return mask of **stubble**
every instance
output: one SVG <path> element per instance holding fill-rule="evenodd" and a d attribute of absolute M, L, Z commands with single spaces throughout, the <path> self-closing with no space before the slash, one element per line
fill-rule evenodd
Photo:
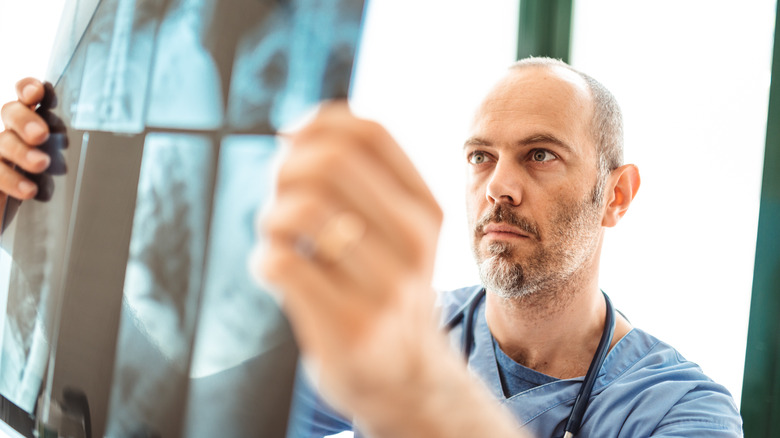
<path fill-rule="evenodd" d="M 473 249 L 482 282 L 486 289 L 505 299 L 528 301 L 530 297 L 539 302 L 566 301 L 566 297 L 561 294 L 576 280 L 585 264 L 595 253 L 599 238 L 601 199 L 597 194 L 603 190 L 600 180 L 588 195 L 579 200 L 558 202 L 547 230 L 541 230 L 538 224 L 519 215 L 504 204 L 498 204 L 475 224 Z M 532 236 L 534 248 L 531 254 L 520 259 L 515 244 L 505 241 L 491 241 L 482 254 L 478 246 L 483 233 L 483 228 L 490 223 L 504 223 L 517 227 Z"/>

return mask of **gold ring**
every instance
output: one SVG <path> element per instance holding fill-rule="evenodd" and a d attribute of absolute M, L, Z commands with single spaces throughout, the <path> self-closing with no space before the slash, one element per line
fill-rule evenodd
<path fill-rule="evenodd" d="M 298 250 L 307 257 L 329 263 L 335 263 L 344 258 L 364 236 L 366 231 L 366 222 L 355 213 L 347 212 L 340 212 L 329 219 L 314 238 L 305 238 L 299 239 Z"/>

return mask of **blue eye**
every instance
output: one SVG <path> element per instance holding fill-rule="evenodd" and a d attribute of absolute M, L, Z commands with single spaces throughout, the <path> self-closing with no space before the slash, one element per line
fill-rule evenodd
<path fill-rule="evenodd" d="M 556 158 L 554 154 L 546 150 L 540 149 L 536 149 L 538 150 L 533 151 L 532 156 L 533 161 L 538 162 L 544 162 L 549 161 Z"/>

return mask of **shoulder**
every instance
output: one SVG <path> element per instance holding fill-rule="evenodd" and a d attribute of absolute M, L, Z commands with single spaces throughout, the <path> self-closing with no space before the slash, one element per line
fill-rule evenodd
<path fill-rule="evenodd" d="M 484 288 L 480 284 L 448 291 L 437 293 L 437 305 L 440 310 L 440 323 L 443 324 L 454 316 L 454 315 L 477 293 Z"/>
<path fill-rule="evenodd" d="M 296 374 L 287 433 L 287 437 L 323 437 L 337 434 L 344 431 L 352 430 L 351 421 L 335 411 L 319 394 L 305 372 L 303 366 L 299 364 Z"/>
<path fill-rule="evenodd" d="M 731 437 L 742 436 L 741 418 L 733 398 L 726 388 L 707 377 L 698 365 L 685 359 L 676 349 L 639 329 L 634 329 L 614 347 L 605 366 L 603 395 L 610 395 L 606 400 L 620 400 L 620 405 L 611 408 L 625 410 L 628 419 L 633 418 L 637 421 L 627 421 L 624 427 L 645 427 L 652 426 L 652 436 L 698 436 Z M 645 429 L 643 433 L 651 432 Z"/>

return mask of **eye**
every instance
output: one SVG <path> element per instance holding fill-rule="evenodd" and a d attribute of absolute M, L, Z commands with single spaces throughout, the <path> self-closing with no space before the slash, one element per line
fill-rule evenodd
<path fill-rule="evenodd" d="M 468 159 L 469 163 L 476 165 L 481 164 L 487 161 L 488 157 L 487 156 L 484 152 L 477 151 L 470 154 L 469 153 Z"/>
<path fill-rule="evenodd" d="M 554 159 L 557 157 L 549 151 L 542 149 L 537 149 L 532 152 L 532 160 L 536 162 L 546 162 Z"/>

